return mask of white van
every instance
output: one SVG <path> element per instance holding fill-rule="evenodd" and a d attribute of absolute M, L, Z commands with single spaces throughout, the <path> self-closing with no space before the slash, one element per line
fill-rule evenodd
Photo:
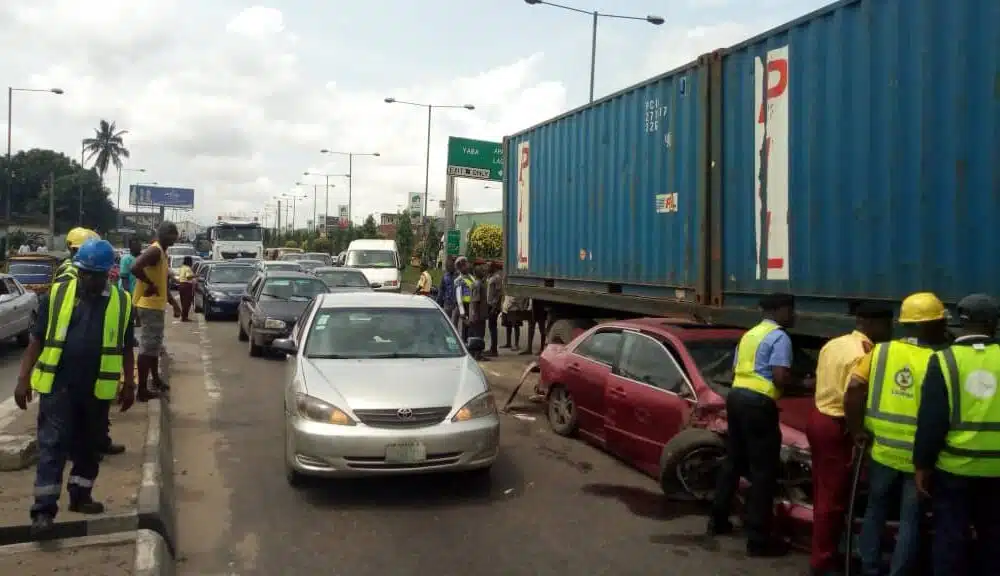
<path fill-rule="evenodd" d="M 361 270 L 375 291 L 397 292 L 401 291 L 401 275 L 402 265 L 395 240 L 360 239 L 352 241 L 348 247 L 343 265 Z"/>

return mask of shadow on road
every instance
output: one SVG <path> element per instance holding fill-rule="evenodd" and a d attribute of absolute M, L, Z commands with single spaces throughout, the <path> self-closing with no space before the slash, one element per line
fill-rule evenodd
<path fill-rule="evenodd" d="M 634 486 L 605 484 L 587 484 L 582 489 L 584 493 L 606 498 L 616 499 L 626 506 L 630 512 L 637 516 L 650 519 L 665 520 L 671 520 L 689 516 L 698 516 L 706 514 L 708 508 L 704 503 L 671 501 L 658 492 Z"/>
<path fill-rule="evenodd" d="M 340 509 L 367 508 L 374 506 L 408 509 L 444 508 L 474 505 L 488 505 L 520 496 L 523 492 L 525 482 L 522 474 L 514 461 L 502 450 L 488 477 L 479 476 L 475 473 L 440 473 L 394 477 L 379 477 L 337 480 L 311 479 L 302 491 L 302 496 L 314 506 Z"/>

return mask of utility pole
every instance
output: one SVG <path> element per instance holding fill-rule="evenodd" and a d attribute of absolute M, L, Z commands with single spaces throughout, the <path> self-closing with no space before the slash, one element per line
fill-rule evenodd
<path fill-rule="evenodd" d="M 282 233 L 281 224 L 281 215 L 282 209 L 281 200 L 277 200 L 277 236 L 280 237 Z"/>
<path fill-rule="evenodd" d="M 80 161 L 81 167 L 84 171 L 83 174 L 78 175 L 78 187 L 79 203 L 78 226 L 83 226 L 84 211 L 83 207 L 84 203 L 83 180 L 85 172 L 84 162 L 85 148 L 85 143 L 81 140 L 81 154 Z"/>
<path fill-rule="evenodd" d="M 55 212 L 54 189 L 54 173 L 50 171 L 48 183 L 49 203 L 49 230 L 50 234 L 49 243 L 49 251 L 55 251 Z"/>

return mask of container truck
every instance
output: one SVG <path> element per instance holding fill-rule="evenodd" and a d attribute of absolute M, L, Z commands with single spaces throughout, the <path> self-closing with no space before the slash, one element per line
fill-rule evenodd
<path fill-rule="evenodd" d="M 1000 119 L 1000 3 L 995 0 L 846 0 L 829 6 L 763 34 L 505 138 L 504 236 L 508 294 L 532 298 L 549 309 L 550 341 L 562 341 L 599 319 L 640 315 L 688 315 L 719 324 L 750 326 L 758 320 L 757 301 L 765 293 L 780 291 L 796 295 L 799 334 L 826 337 L 850 328 L 852 310 L 863 299 L 897 303 L 909 293 L 930 290 L 951 306 L 969 292 L 997 293 L 1000 283 Z"/>

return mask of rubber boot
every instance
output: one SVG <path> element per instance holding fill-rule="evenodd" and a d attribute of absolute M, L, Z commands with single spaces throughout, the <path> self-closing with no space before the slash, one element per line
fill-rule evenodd
<path fill-rule="evenodd" d="M 137 365 L 138 378 L 137 387 L 136 400 L 140 402 L 146 402 L 159 396 L 149 389 L 150 363 L 150 356 L 139 354 L 136 361 Z"/>

